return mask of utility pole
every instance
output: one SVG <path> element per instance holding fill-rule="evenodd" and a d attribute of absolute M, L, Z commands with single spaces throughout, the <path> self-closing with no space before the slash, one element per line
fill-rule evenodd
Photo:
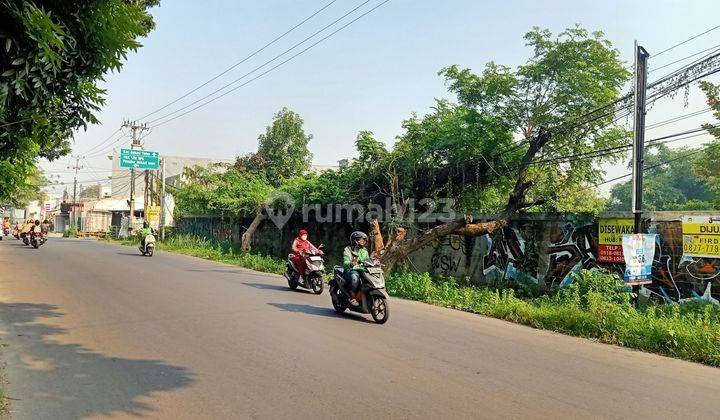
<path fill-rule="evenodd" d="M 634 233 L 637 234 L 641 233 L 642 206 L 643 194 L 644 141 L 645 129 L 646 101 L 647 69 L 647 61 L 649 57 L 649 53 L 635 41 L 634 47 L 635 53 L 634 103 L 634 129 L 633 152 L 633 175 L 632 179 L 633 189 L 633 200 L 632 211 L 634 214 Z"/>
<path fill-rule="evenodd" d="M 66 168 L 75 170 L 73 186 L 73 195 L 71 221 L 71 225 L 73 225 L 77 228 L 78 223 L 77 222 L 77 212 L 76 208 L 77 204 L 77 175 L 79 170 L 83 168 L 79 163 L 81 156 L 75 155 L 70 157 L 75 158 L 75 162 L 74 166 L 69 166 Z"/>
<path fill-rule="evenodd" d="M 132 133 L 132 140 L 131 149 L 141 148 L 139 133 L 148 129 L 147 124 L 139 124 L 135 121 L 124 121 L 123 127 L 131 129 Z M 132 231 L 134 226 L 135 188 L 135 169 L 131 168 L 130 198 L 129 202 L 130 212 L 130 217 L 129 221 L 128 234 L 132 236 Z"/>
<path fill-rule="evenodd" d="M 161 173 L 160 177 L 161 187 L 160 203 L 161 207 L 160 218 L 160 238 L 163 242 L 165 238 L 165 208 L 166 204 L 165 195 L 165 158 L 161 158 Z"/>

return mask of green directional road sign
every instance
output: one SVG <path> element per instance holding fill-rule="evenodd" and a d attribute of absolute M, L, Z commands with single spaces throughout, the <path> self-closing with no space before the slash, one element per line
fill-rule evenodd
<path fill-rule="evenodd" d="M 159 169 L 159 153 L 155 152 L 137 149 L 121 149 L 120 158 L 120 167 L 123 168 L 146 169 Z"/>

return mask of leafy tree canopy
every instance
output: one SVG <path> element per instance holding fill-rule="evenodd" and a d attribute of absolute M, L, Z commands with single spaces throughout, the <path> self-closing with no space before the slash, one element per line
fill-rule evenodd
<path fill-rule="evenodd" d="M 28 178 L 32 176 L 36 158 L 41 157 L 53 160 L 68 153 L 73 131 L 98 122 L 95 114 L 104 103 L 104 91 L 96 85 L 108 71 L 119 71 L 129 51 L 135 51 L 141 46 L 137 39 L 146 36 L 155 26 L 147 9 L 158 4 L 160 0 L 108 0 L 86 1 L 7 0 L 0 6 L 0 200 L 7 200 L 18 194 Z"/>
<path fill-rule="evenodd" d="M 706 182 L 695 175 L 693 170 L 694 160 L 683 158 L 688 154 L 698 149 L 682 148 L 670 149 L 664 145 L 656 145 L 649 150 L 645 157 L 645 166 L 661 165 L 645 172 L 643 182 L 643 207 L 650 211 L 691 210 L 709 210 L 713 208 L 712 200 L 713 196 L 710 188 Z M 632 180 L 614 186 L 611 190 L 611 199 L 608 205 L 608 210 L 621 211 L 630 211 L 632 207 Z"/>
<path fill-rule="evenodd" d="M 286 179 L 305 174 L 310 168 L 312 156 L 308 149 L 308 144 L 312 137 L 304 132 L 302 118 L 296 113 L 284 107 L 275 115 L 271 124 L 266 128 L 266 132 L 258 137 L 258 147 L 257 156 L 262 162 L 262 166 L 268 178 L 273 185 L 278 186 Z"/>

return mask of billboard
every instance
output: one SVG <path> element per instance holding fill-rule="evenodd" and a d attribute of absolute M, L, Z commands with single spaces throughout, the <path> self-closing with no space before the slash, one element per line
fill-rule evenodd
<path fill-rule="evenodd" d="M 720 258 L 720 216 L 700 216 L 690 215 L 682 217 L 683 255 L 690 257 L 715 258 Z"/>
<path fill-rule="evenodd" d="M 634 220 L 631 218 L 601 218 L 598 222 L 598 261 L 609 263 L 621 263 L 625 262 L 623 255 L 623 235 L 633 233 L 634 225 Z"/>

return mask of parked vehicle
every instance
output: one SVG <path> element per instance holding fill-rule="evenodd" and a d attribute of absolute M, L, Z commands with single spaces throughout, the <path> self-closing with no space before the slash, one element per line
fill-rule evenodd
<path fill-rule="evenodd" d="M 333 272 L 333 277 L 329 284 L 329 291 L 331 298 L 332 304 L 336 312 L 342 313 L 346 310 L 365 314 L 369 313 L 377 324 L 384 324 L 389 318 L 389 314 L 388 297 L 385 291 L 385 283 L 384 274 L 382 269 L 377 262 L 362 262 L 366 270 L 360 270 L 361 276 L 360 294 L 363 296 L 356 306 L 350 303 L 350 293 L 343 275 L 345 270 L 340 266 L 335 266 Z"/>
<path fill-rule="evenodd" d="M 155 244 L 156 240 L 154 234 L 151 233 L 145 236 L 143 242 L 142 240 L 139 246 L 139 249 L 143 256 L 147 256 L 152 257 L 154 252 Z"/>
<path fill-rule="evenodd" d="M 30 237 L 29 241 L 32 246 L 37 249 L 47 241 L 46 237 L 43 233 L 40 226 L 34 227 L 29 236 Z"/>
<path fill-rule="evenodd" d="M 288 282 L 288 286 L 294 291 L 297 287 L 301 287 L 312 290 L 316 294 L 322 294 L 324 287 L 323 279 L 324 271 L 324 261 L 322 257 L 322 251 L 318 249 L 319 250 L 303 253 L 303 257 L 305 261 L 306 268 L 305 273 L 301 274 L 296 266 L 293 262 L 293 254 L 288 255 L 287 269 L 284 275 Z"/>

